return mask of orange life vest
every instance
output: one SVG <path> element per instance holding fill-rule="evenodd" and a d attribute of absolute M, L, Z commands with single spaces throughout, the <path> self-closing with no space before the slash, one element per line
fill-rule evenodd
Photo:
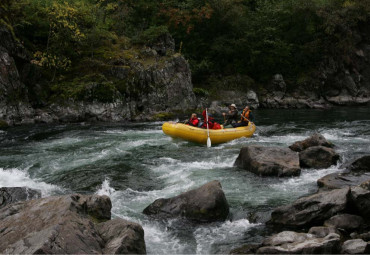
<path fill-rule="evenodd" d="M 251 110 L 245 111 L 244 109 L 242 115 L 243 116 L 245 116 L 243 117 L 245 118 L 241 117 L 241 121 L 244 122 L 248 122 L 250 117 Z"/>

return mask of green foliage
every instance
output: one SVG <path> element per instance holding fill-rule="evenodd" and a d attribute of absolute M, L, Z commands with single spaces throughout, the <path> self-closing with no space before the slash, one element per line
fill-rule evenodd
<path fill-rule="evenodd" d="M 79 78 L 75 78 L 73 81 L 63 82 L 53 86 L 54 97 L 53 100 L 60 100 L 73 99 L 79 101 L 94 102 L 94 101 L 106 103 L 110 103 L 115 101 L 121 95 L 113 82 L 109 81 L 102 75 L 89 75 Z"/>
<path fill-rule="evenodd" d="M 218 88 L 228 84 L 237 84 L 230 77 L 249 77 L 252 82 L 239 83 L 246 87 L 255 82 L 262 84 L 268 82 L 273 74 L 281 73 L 288 82 L 302 84 L 307 82 L 310 71 L 314 69 L 321 60 L 328 56 L 335 56 L 345 64 L 350 64 L 350 54 L 359 42 L 359 29 L 368 27 L 370 22 L 370 0 L 185 0 L 179 1 L 167 0 L 3 0 L 0 4 L 0 23 L 8 27 L 33 55 L 33 62 L 49 71 L 56 81 L 63 80 L 59 77 L 70 77 L 87 75 L 93 72 L 102 72 L 113 63 L 124 65 L 131 61 L 139 62 L 145 66 L 159 62 L 153 57 L 142 56 L 136 44 L 151 44 L 159 37 L 169 31 L 175 39 L 177 46 L 189 61 L 193 75 L 192 80 L 196 86 L 201 87 L 208 83 L 207 89 Z M 104 87 L 112 93 L 112 87 L 107 83 Z M 122 82 L 120 91 L 125 91 L 126 85 Z M 69 83 L 76 82 L 70 78 Z"/>
<path fill-rule="evenodd" d="M 144 44 L 146 43 L 150 43 L 154 42 L 157 38 L 170 32 L 166 26 L 152 26 L 150 27 L 141 33 L 135 41 L 136 43 L 140 43 Z"/>
<path fill-rule="evenodd" d="M 209 93 L 206 89 L 200 88 L 193 88 L 193 91 L 196 96 L 201 97 L 205 97 L 209 95 Z"/>
<path fill-rule="evenodd" d="M 163 112 L 161 113 L 156 114 L 152 117 L 154 121 L 155 120 L 160 121 L 170 120 L 174 118 L 174 114 L 173 113 Z"/>

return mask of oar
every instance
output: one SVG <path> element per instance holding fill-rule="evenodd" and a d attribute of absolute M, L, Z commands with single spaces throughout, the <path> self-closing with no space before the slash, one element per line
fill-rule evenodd
<path fill-rule="evenodd" d="M 206 109 L 206 114 L 207 128 L 207 136 L 208 134 L 207 143 L 207 147 L 210 148 L 211 146 L 211 140 L 209 134 L 208 118 L 208 116 L 207 107 Z"/>

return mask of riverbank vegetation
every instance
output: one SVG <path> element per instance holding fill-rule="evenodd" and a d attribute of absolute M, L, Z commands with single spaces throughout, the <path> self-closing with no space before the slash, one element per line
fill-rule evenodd
<path fill-rule="evenodd" d="M 130 60 L 139 46 L 149 44 L 159 36 L 168 32 L 174 37 L 176 44 L 176 51 L 184 55 L 189 61 L 195 86 L 210 89 L 225 80 L 234 81 L 236 87 L 252 83 L 265 84 L 275 73 L 282 73 L 288 84 L 298 84 L 306 79 L 321 60 L 328 56 L 333 56 L 347 62 L 351 62 L 350 54 L 361 39 L 359 33 L 366 28 L 370 18 L 370 6 L 367 0 L 185 0 L 181 1 L 163 0 L 155 1 L 145 0 L 6 0 L 1 2 L 1 23 L 11 29 L 14 35 L 31 52 L 32 62 L 42 67 L 49 81 L 56 82 L 74 79 L 75 75 L 90 77 L 92 70 L 99 70 L 113 59 L 125 58 Z"/>

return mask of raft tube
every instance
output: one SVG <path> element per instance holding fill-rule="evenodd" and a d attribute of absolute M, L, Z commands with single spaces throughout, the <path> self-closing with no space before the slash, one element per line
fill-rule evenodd
<path fill-rule="evenodd" d="M 162 126 L 163 132 L 167 135 L 174 138 L 180 138 L 191 142 L 203 144 L 207 144 L 207 129 L 200 128 L 187 125 L 181 123 L 169 122 L 165 122 Z M 248 126 L 244 127 L 232 128 L 221 129 L 215 130 L 210 129 L 209 134 L 212 144 L 218 144 L 227 142 L 236 139 L 243 137 L 251 137 L 255 131 L 256 128 L 254 123 L 250 122 Z"/>

